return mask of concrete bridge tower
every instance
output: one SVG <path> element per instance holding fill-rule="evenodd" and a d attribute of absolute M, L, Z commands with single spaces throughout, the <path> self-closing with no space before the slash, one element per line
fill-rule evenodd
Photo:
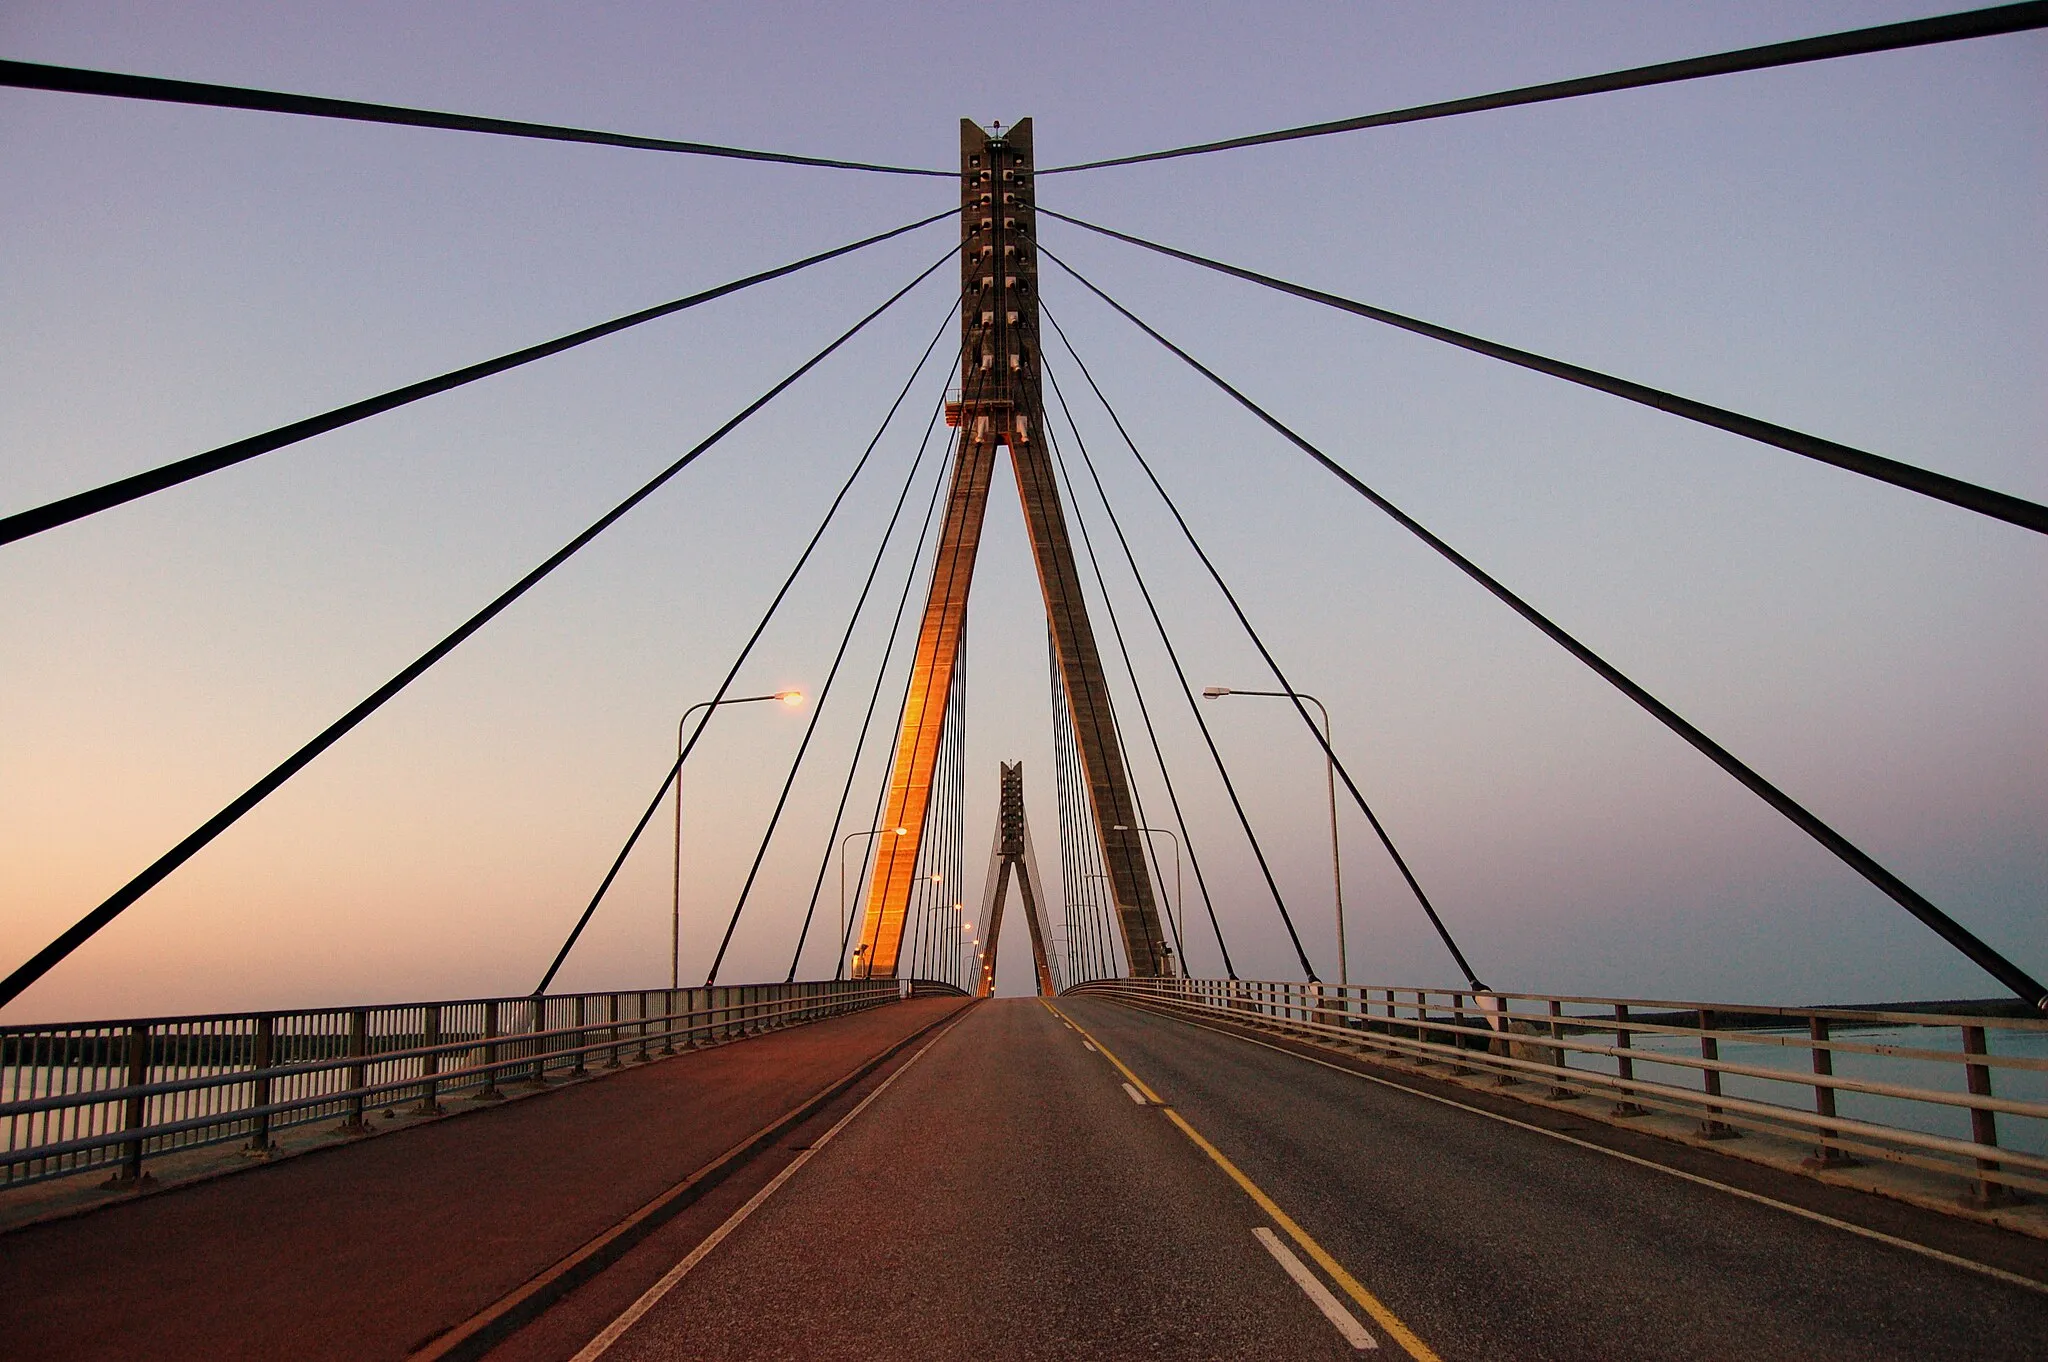
<path fill-rule="evenodd" d="M 1032 133 L 1028 118 L 1007 131 L 990 132 L 965 119 L 961 127 L 961 266 L 963 346 L 960 396 L 948 405 L 948 422 L 960 429 L 958 450 L 897 747 L 882 825 L 906 828 L 908 835 L 885 839 L 868 887 L 856 971 L 861 977 L 896 977 L 948 696 L 960 643 L 998 445 L 1009 451 L 1088 789 L 1093 826 L 1116 904 L 1119 929 L 1132 975 L 1149 978 L 1167 973 L 1169 959 L 1139 834 L 1108 690 L 1084 600 L 1049 451 L 1043 440 Z"/>

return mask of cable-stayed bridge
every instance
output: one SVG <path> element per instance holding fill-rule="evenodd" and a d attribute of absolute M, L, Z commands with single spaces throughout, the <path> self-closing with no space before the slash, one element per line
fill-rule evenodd
<path fill-rule="evenodd" d="M 793 528 L 786 575 L 711 695 L 683 713 L 670 761 L 528 990 L 486 998 L 0 1027 L 0 1268 L 25 1356 L 980 1356 L 2034 1356 L 2048 1332 L 2048 988 L 1961 905 L 1940 903 L 1612 661 L 1612 647 L 1573 631 L 1205 358 L 1205 344 L 1137 311 L 1062 242 L 1098 239 L 1708 427 L 2011 536 L 2048 533 L 2048 506 L 1896 457 L 1099 223 L 1059 207 L 1058 178 L 1637 89 L 2003 36 L 2048 27 L 2048 4 L 2021 3 L 1121 157 L 1040 166 L 1033 124 L 961 123 L 958 167 L 903 166 L 3 60 L 8 87 L 957 183 L 958 203 L 799 259 L 383 391 L 0 518 L 0 552 L 334 431 L 895 240 L 929 244 L 925 267 L 876 291 L 874 305 L 143 867 L 0 982 L 0 1006 L 18 998 L 607 531 L 909 299 L 944 291 L 948 305 L 817 524 Z M 1330 715 L 1247 608 L 1121 404 L 1061 321 L 1081 306 L 1115 319 L 1325 478 L 1332 498 L 1397 528 L 1757 800 L 2002 990 L 2001 1000 L 1839 1008 L 1532 992 L 1508 986 L 1383 818 Z M 969 766 L 966 621 L 989 497 L 1015 488 L 1044 606 L 1052 772 Z M 805 718 L 709 957 L 685 972 L 682 779 L 722 709 L 778 701 Z M 1325 962 L 1211 719 L 1232 695 L 1290 710 L 1324 763 L 1337 952 Z M 757 693 L 742 678 L 853 496 L 879 482 L 889 511 L 816 688 Z M 674 840 L 667 986 L 564 992 L 555 983 L 634 855 L 671 831 Z M 1456 975 L 1448 986 L 1351 980 L 1339 816 L 1359 819 Z M 1203 686 L 1160 608 L 1132 515 L 1161 516 L 1265 670 L 1250 687 Z M 726 959 L 772 864 L 796 860 L 809 890 L 781 979 L 733 982 Z M 1219 843 L 1256 865 L 1267 931 L 1299 968 L 1286 981 L 1243 977 L 1244 927 L 1210 892 Z M 993 999 L 1005 912 L 1024 915 L 1036 998 Z M 828 836 L 799 848 L 783 823 L 802 780 L 835 800 Z M 1051 782 L 1059 825 L 1033 841 L 1026 779 Z M 820 720 L 859 707 L 859 736 L 835 753 Z M 994 828 L 969 828 L 969 789 L 1000 790 Z M 1112 498 L 1111 460 L 1152 493 L 1141 509 Z M 1186 793 L 1220 789 L 1227 819 L 1192 817 Z M 1201 735 L 1191 753 L 1160 734 L 1169 710 Z M 847 665 L 871 633 L 886 636 L 871 676 Z M 915 457 L 891 475 L 883 451 L 909 430 Z M 1040 875 L 1039 845 L 1058 850 L 1059 893 Z"/>

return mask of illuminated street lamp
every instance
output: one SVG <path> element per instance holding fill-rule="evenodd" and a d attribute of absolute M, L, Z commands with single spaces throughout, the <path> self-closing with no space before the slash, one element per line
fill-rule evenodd
<path fill-rule="evenodd" d="M 1321 734 L 1326 751 L 1326 769 L 1330 817 L 1340 988 L 1348 986 L 1348 971 L 1335 788 L 1335 763 L 1330 718 L 1324 703 L 1310 694 L 1298 692 L 1235 689 L 1224 687 L 1208 687 L 1203 690 L 1204 698 L 1212 699 L 1236 695 L 1305 700 L 1315 705 L 1323 720 Z"/>
<path fill-rule="evenodd" d="M 900 837 L 908 834 L 908 828 L 901 826 L 895 826 L 848 833 L 841 841 L 840 864 L 840 939 L 843 952 L 847 938 L 848 910 L 846 888 L 846 847 L 852 840 L 888 834 Z M 852 966 L 856 974 L 862 956 L 868 949 L 867 943 L 863 943 L 853 951 Z M 839 977 L 838 972 L 846 967 L 846 961 L 840 960 L 835 962 L 835 978 Z"/>
<path fill-rule="evenodd" d="M 677 724 L 677 767 L 675 779 L 675 822 L 672 912 L 672 951 L 671 991 L 679 987 L 680 893 L 680 855 L 682 832 L 682 798 L 681 765 L 684 755 L 684 729 L 691 714 L 700 709 L 708 710 L 725 705 L 779 701 L 792 708 L 800 706 L 805 698 L 800 690 L 789 689 L 769 694 L 698 702 L 686 709 Z"/>

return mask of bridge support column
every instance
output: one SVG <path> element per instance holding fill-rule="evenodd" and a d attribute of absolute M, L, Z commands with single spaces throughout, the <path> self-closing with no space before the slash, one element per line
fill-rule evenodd
<path fill-rule="evenodd" d="M 1029 837 L 1020 762 L 1000 764 L 1001 786 L 998 821 L 980 918 L 985 942 L 974 988 L 975 997 L 992 996 L 1007 885 L 1014 874 L 1023 902 L 1032 946 L 1039 996 L 1056 997 L 1058 989 L 1046 946 L 1050 937 L 1044 898 Z"/>
<path fill-rule="evenodd" d="M 985 131 L 967 119 L 961 124 L 961 197 L 962 368 L 960 399 L 948 404 L 947 421 L 960 430 L 958 453 L 902 721 L 882 826 L 907 829 L 905 836 L 883 839 L 869 888 L 855 976 L 896 978 L 949 689 L 959 649 L 997 446 L 1009 451 L 1073 722 L 1093 818 L 1130 971 L 1136 977 L 1164 976 L 1170 967 L 1111 706 L 1044 434 L 1035 240 L 1033 138 L 1028 118 L 1006 133 Z"/>

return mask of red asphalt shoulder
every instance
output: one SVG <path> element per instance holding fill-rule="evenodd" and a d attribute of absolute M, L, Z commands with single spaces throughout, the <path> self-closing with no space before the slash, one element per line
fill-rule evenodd
<path fill-rule="evenodd" d="M 958 999 L 918 999 L 662 1060 L 452 1121 L 434 1122 L 228 1177 L 115 1204 L 89 1215 L 0 1235 L 0 1296 L 8 1300 L 10 1351 L 48 1359 L 100 1357 L 327 1358 L 396 1356 L 482 1308 L 783 1113 L 962 1002 Z"/>

